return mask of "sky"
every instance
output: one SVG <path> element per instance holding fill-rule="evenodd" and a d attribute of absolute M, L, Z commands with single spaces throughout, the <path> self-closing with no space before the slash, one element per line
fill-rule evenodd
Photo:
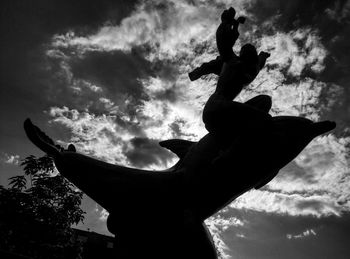
<path fill-rule="evenodd" d="M 1 10 L 0 143 L 0 184 L 6 185 L 8 177 L 22 173 L 19 161 L 29 155 L 43 155 L 25 136 L 22 123 L 28 117 L 61 145 L 75 144 L 79 152 L 113 163 L 139 168 L 157 170 L 169 167 L 177 161 L 175 155 L 157 145 L 160 140 L 179 138 L 196 141 L 207 133 L 201 120 L 202 107 L 215 88 L 217 77 L 212 74 L 192 83 L 186 74 L 197 66 L 216 57 L 215 32 L 220 22 L 220 14 L 225 8 L 233 6 L 239 15 L 247 16 L 245 24 L 240 27 L 240 37 L 233 49 L 237 52 L 244 43 L 253 43 L 258 50 L 272 53 L 266 65 L 254 82 L 237 97 L 237 101 L 244 101 L 258 94 L 269 94 L 272 98 L 272 115 L 289 115 L 306 117 L 315 121 L 332 120 L 337 121 L 337 128 L 331 133 L 315 138 L 297 158 L 280 171 L 277 177 L 262 189 L 249 191 L 206 221 L 223 258 L 348 258 L 350 251 L 350 161 L 350 1 L 301 0 L 223 0 L 201 1 L 170 0 L 126 1 L 11 0 L 0 2 Z M 86 218 L 80 228 L 108 234 L 105 223 L 108 212 L 86 196 L 83 202 Z"/>

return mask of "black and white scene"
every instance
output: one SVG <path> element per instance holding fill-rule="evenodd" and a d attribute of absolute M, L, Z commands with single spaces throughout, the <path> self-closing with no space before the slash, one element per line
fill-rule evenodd
<path fill-rule="evenodd" d="M 350 0 L 99 0 L 3 0 L 0 4 L 1 11 L 0 74 L 0 258 L 23 259 L 275 259 L 346 259 L 350 257 Z"/>

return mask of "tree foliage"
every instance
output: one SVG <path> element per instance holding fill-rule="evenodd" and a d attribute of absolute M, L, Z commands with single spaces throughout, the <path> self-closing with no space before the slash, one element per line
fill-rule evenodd
<path fill-rule="evenodd" d="M 0 186 L 0 245 L 1 249 L 35 258 L 80 258 L 81 246 L 75 236 L 71 226 L 78 223 L 83 220 L 84 213 L 80 207 L 83 193 L 62 176 L 56 173 L 53 161 L 50 157 L 46 156 L 38 158 L 34 156 L 29 156 L 22 161 L 21 165 L 24 171 L 24 175 L 20 175 L 9 178 L 9 187 L 7 188 Z"/>

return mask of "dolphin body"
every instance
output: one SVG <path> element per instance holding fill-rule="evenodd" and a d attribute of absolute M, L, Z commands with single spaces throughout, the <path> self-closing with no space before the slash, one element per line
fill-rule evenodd
<path fill-rule="evenodd" d="M 107 223 L 108 229 L 115 234 L 115 246 L 116 258 L 136 259 L 143 258 L 190 258 L 213 259 L 218 257 L 211 237 L 204 223 L 206 219 L 228 204 L 243 193 L 253 188 L 260 188 L 273 179 L 280 170 L 300 153 L 312 139 L 335 128 L 335 122 L 325 121 L 316 123 L 304 118 L 288 116 L 273 117 L 273 129 L 255 131 L 248 131 L 233 137 L 228 148 L 223 152 L 222 144 L 210 133 L 197 142 L 177 139 L 162 141 L 160 145 L 173 151 L 180 159 L 176 165 L 164 171 L 147 171 L 106 163 L 75 152 L 73 146 L 65 150 L 60 150 L 49 137 L 48 137 L 28 119 L 24 122 L 24 129 L 29 139 L 43 151 L 52 157 L 59 172 L 103 207 L 110 213 Z"/>

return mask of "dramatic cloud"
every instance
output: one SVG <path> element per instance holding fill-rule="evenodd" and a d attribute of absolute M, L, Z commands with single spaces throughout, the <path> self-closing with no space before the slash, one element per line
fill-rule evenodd
<path fill-rule="evenodd" d="M 216 28 L 212 21 L 217 19 L 221 11 L 217 8 L 209 8 L 205 2 L 198 2 L 196 6 L 184 1 L 169 1 L 162 3 L 157 3 L 157 1 L 148 1 L 140 4 L 130 16 L 122 20 L 119 26 L 103 26 L 96 34 L 85 37 L 76 36 L 74 32 L 69 32 L 64 35 L 59 35 L 55 36 L 53 44 L 57 47 L 66 47 L 73 46 L 82 52 L 94 50 L 104 51 L 119 50 L 130 52 L 134 47 L 146 45 L 157 50 L 157 55 L 154 53 L 150 55 L 154 58 L 158 58 L 163 59 L 176 56 L 183 51 L 187 52 L 186 45 L 190 44 L 190 40 L 197 40 L 201 42 L 212 36 Z"/>
<path fill-rule="evenodd" d="M 137 167 L 142 168 L 154 164 L 166 164 L 170 157 L 168 151 L 160 147 L 157 141 L 152 140 L 147 138 L 134 138 L 130 140 L 130 144 L 126 147 L 124 152 L 131 164 L 135 165 Z"/>
<path fill-rule="evenodd" d="M 349 138 L 341 138 L 339 139 L 332 135 L 316 138 L 294 161 L 284 168 L 276 178 L 268 184 L 263 191 L 252 191 L 237 199 L 231 206 L 238 208 L 251 208 L 262 211 L 294 215 L 312 215 L 319 217 L 333 215 L 340 216 L 343 212 L 350 211 L 350 175 L 348 159 L 348 152 Z"/>
<path fill-rule="evenodd" d="M 273 35 L 267 35 L 262 38 L 260 42 L 260 48 L 264 50 L 271 51 L 272 56 L 269 60 L 268 64 L 271 66 L 275 65 L 279 67 L 280 70 L 285 70 L 288 75 L 299 78 L 302 74 L 303 70 L 308 69 L 316 73 L 321 72 L 324 68 L 324 60 L 326 56 L 326 51 L 322 45 L 316 31 L 314 31 L 310 28 L 303 28 L 295 31 L 291 31 L 288 33 L 278 32 Z"/>
<path fill-rule="evenodd" d="M 230 258 L 229 254 L 229 250 L 230 250 L 227 245 L 223 242 L 222 233 L 226 231 L 230 228 L 234 228 L 236 229 L 244 226 L 244 222 L 241 220 L 235 217 L 223 217 L 223 216 L 219 214 L 209 218 L 206 222 L 206 224 L 210 231 L 213 237 L 213 239 L 218 250 L 220 257 L 224 259 L 229 258 Z"/>
<path fill-rule="evenodd" d="M 338 204 L 332 197 L 325 195 L 324 196 L 315 194 L 311 195 L 293 194 L 287 194 L 272 192 L 268 190 L 264 191 L 257 190 L 253 190 L 243 195 L 229 206 L 236 209 L 249 209 L 271 213 L 275 213 L 283 215 L 288 214 L 294 216 L 305 216 L 312 215 L 317 217 L 335 215 L 339 216 L 342 210 L 342 206 Z"/>
<path fill-rule="evenodd" d="M 335 20 L 339 22 L 347 22 L 345 21 L 349 18 L 350 10 L 350 1 L 348 0 L 346 1 L 335 1 L 333 8 L 327 8 L 325 11 L 326 13 L 330 18 Z"/>

